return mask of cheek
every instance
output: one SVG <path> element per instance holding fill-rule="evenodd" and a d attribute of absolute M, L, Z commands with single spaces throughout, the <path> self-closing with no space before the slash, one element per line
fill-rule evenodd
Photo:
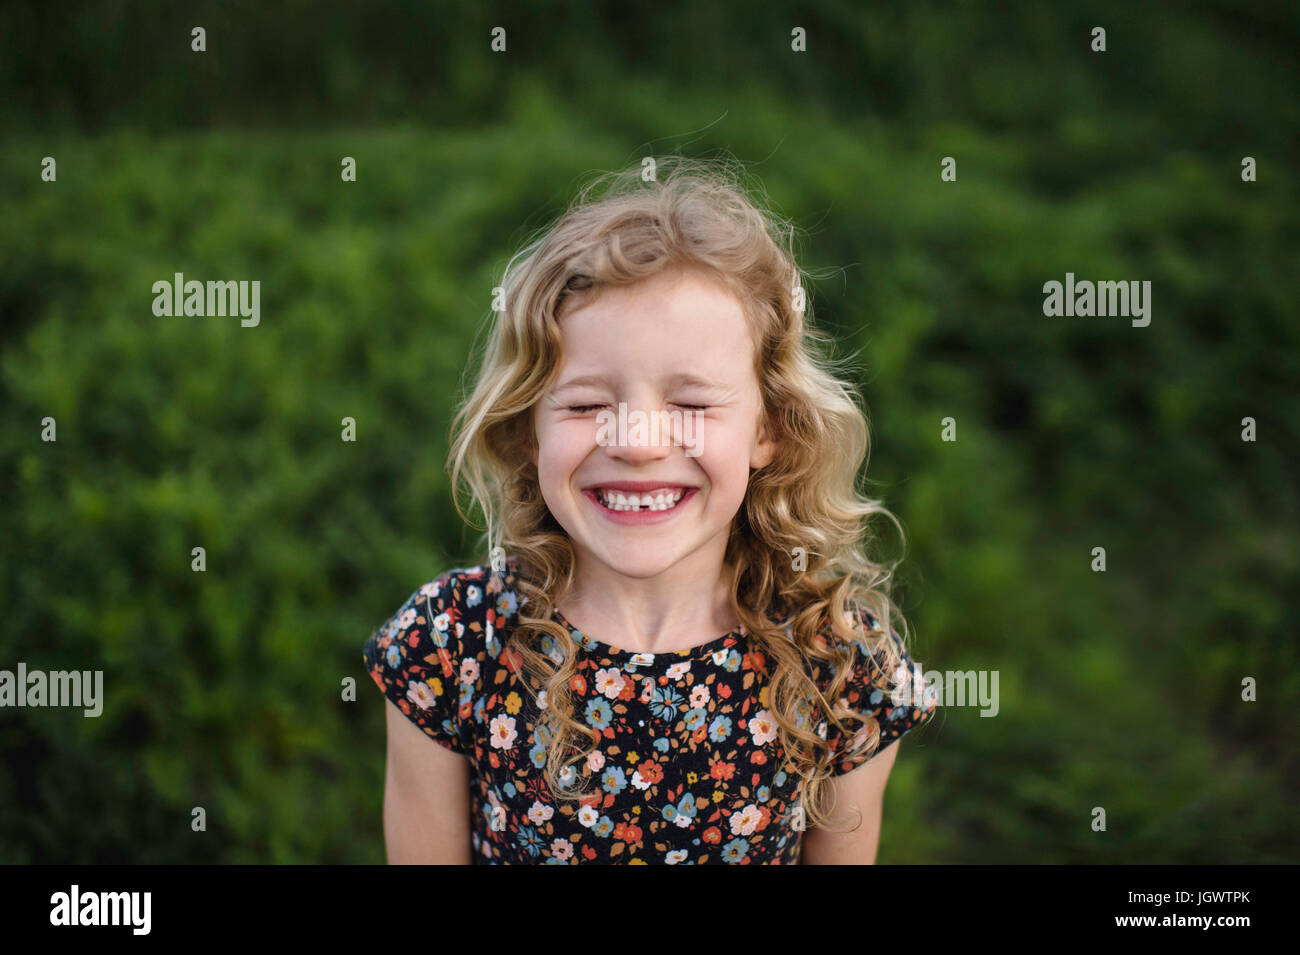
<path fill-rule="evenodd" d="M 705 473 L 716 496 L 730 500 L 734 498 L 736 503 L 742 499 L 747 488 L 749 473 L 749 448 L 744 440 L 730 433 L 716 433 L 707 437 L 702 443 L 702 453 L 696 460 Z"/>
<path fill-rule="evenodd" d="M 538 433 L 537 467 L 539 480 L 543 487 L 566 483 L 594 445 L 594 429 L 581 422 L 566 422 L 544 427 Z"/>

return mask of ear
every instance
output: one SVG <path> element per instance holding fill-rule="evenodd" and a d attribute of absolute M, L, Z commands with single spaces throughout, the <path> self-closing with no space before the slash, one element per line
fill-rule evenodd
<path fill-rule="evenodd" d="M 765 422 L 761 428 L 760 433 L 750 460 L 750 470 L 759 469 L 766 466 L 774 459 L 779 448 L 779 441 L 776 437 L 769 423 Z"/>
<path fill-rule="evenodd" d="M 533 466 L 537 466 L 539 450 L 536 439 L 536 434 L 533 411 L 515 419 L 512 430 L 513 443 L 518 452 L 532 462 Z"/>

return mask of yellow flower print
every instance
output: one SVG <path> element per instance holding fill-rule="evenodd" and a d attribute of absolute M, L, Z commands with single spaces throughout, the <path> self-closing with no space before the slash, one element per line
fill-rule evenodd
<path fill-rule="evenodd" d="M 522 707 L 522 700 L 517 692 L 513 691 L 505 697 L 505 707 L 507 712 L 511 715 L 517 715 Z"/>

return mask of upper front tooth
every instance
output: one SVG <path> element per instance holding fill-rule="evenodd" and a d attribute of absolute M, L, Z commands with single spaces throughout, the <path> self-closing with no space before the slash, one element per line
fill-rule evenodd
<path fill-rule="evenodd" d="M 605 489 L 601 490 L 605 501 L 610 507 L 629 508 L 640 508 L 667 509 L 673 506 L 684 494 L 684 489 L 678 488 L 663 488 L 655 491 L 626 495 L 622 492 Z"/>

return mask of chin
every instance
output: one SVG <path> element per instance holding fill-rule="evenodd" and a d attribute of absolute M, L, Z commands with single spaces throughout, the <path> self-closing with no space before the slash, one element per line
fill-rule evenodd
<path fill-rule="evenodd" d="M 593 551 L 596 556 L 611 569 L 623 576 L 635 579 L 648 579 L 653 578 L 671 569 L 680 559 L 679 555 L 663 556 L 645 553 L 643 548 L 639 552 L 623 554 L 603 554 Z"/>

